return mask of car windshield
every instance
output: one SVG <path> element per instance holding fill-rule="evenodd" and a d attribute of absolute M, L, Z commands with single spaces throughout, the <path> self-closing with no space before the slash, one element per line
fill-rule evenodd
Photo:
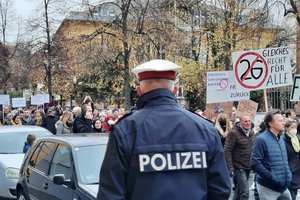
<path fill-rule="evenodd" d="M 29 132 L 17 132 L 1 133 L 0 136 L 0 154 L 16 154 L 23 153 L 23 148 L 26 141 L 28 133 L 29 134 L 33 134 L 38 138 L 43 136 L 50 135 L 50 132 L 46 131 L 31 131 Z"/>
<path fill-rule="evenodd" d="M 101 144 L 94 146 L 88 146 L 75 148 L 75 160 L 77 175 L 79 183 L 84 184 L 98 184 L 99 182 L 99 177 L 100 169 L 104 156 L 106 148 L 106 145 L 99 145 Z"/>

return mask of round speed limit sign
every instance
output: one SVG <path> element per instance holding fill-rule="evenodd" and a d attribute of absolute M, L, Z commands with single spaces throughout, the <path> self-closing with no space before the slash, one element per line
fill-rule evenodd
<path fill-rule="evenodd" d="M 263 57 L 259 54 L 254 52 L 249 52 L 242 54 L 238 59 L 235 64 L 234 69 L 235 76 L 239 84 L 243 87 L 249 89 L 256 89 L 260 87 L 265 81 L 268 75 L 268 68 L 267 63 Z"/>

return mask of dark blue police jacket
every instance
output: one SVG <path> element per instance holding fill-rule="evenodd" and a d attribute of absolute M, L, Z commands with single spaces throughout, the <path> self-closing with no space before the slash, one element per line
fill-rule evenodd
<path fill-rule="evenodd" d="M 231 187 L 221 142 L 216 130 L 211 123 L 192 113 L 179 107 L 173 94 L 168 89 L 157 89 L 147 93 L 140 97 L 137 104 L 138 110 L 118 122 L 114 127 L 110 134 L 106 154 L 101 168 L 99 190 L 97 199 L 102 200 L 119 200 L 123 199 L 132 200 L 202 200 L 206 199 L 217 200 L 227 200 L 230 195 Z"/>

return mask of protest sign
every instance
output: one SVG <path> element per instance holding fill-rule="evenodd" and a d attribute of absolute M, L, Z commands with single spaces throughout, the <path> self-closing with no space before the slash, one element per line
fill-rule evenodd
<path fill-rule="evenodd" d="M 257 111 L 258 105 L 259 104 L 251 100 L 243 100 L 239 102 L 237 109 L 236 116 L 239 117 L 244 114 L 246 113 L 251 115 L 252 116 L 252 120 L 255 116 Z"/>
<path fill-rule="evenodd" d="M 13 108 L 26 107 L 26 102 L 25 98 L 12 98 L 12 106 Z"/>
<path fill-rule="evenodd" d="M 235 76 L 236 83 L 239 87 L 250 90 L 257 90 L 262 89 L 279 87 L 283 86 L 292 85 L 292 72 L 290 50 L 286 47 L 279 47 L 277 48 L 273 48 L 256 50 L 250 51 L 234 52 L 232 55 L 233 69 Z"/>

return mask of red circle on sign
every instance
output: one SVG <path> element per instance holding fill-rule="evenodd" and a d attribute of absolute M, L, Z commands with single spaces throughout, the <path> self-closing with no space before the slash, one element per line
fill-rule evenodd
<path fill-rule="evenodd" d="M 267 77 L 268 73 L 268 68 L 267 63 L 263 57 L 259 54 L 254 52 L 249 52 L 242 54 L 238 59 L 235 65 L 235 74 L 236 78 L 240 85 L 241 85 L 245 88 L 250 89 L 255 89 L 260 87 L 265 81 Z M 247 85 L 244 83 L 243 82 L 245 78 L 243 80 L 239 79 L 238 72 L 238 65 L 243 58 L 248 55 L 252 55 L 256 56 L 256 58 L 251 65 L 247 70 L 244 77 L 248 77 L 247 76 L 252 69 L 256 63 L 258 59 L 261 59 L 262 63 L 263 62 L 265 69 L 265 75 L 262 80 L 261 82 L 260 82 L 256 85 Z"/>
<path fill-rule="evenodd" d="M 224 78 L 220 80 L 220 86 L 222 89 L 226 89 L 229 83 L 228 84 L 228 79 L 227 79 Z M 223 83 L 223 84 L 222 85 L 222 83 Z"/>

